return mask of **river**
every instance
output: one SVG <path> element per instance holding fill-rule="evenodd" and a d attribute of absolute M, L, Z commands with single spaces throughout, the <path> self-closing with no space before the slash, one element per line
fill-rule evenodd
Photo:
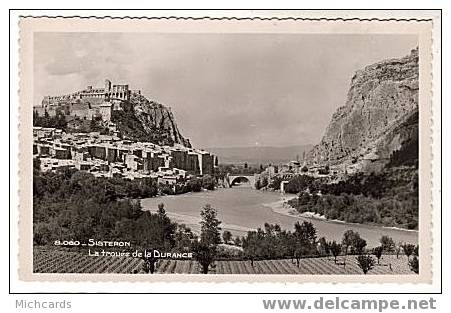
<path fill-rule="evenodd" d="M 172 196 L 142 199 L 141 203 L 144 210 L 157 211 L 158 203 L 163 203 L 169 217 L 174 221 L 185 224 L 195 231 L 199 231 L 200 211 L 204 205 L 209 204 L 218 211 L 218 217 L 222 222 L 222 230 L 230 230 L 233 234 L 242 236 L 251 229 L 263 228 L 265 222 L 273 224 L 279 224 L 282 228 L 292 230 L 296 221 L 311 221 L 317 229 L 318 238 L 324 236 L 329 240 L 341 241 L 342 235 L 346 230 L 351 229 L 360 233 L 361 237 L 367 241 L 369 247 L 379 246 L 379 240 L 382 235 L 388 235 L 396 242 L 418 243 L 418 232 L 386 227 L 330 221 L 293 215 L 294 211 L 287 208 L 281 204 L 291 196 L 283 196 L 277 192 L 260 191 L 247 187 L 235 187 L 218 189 L 214 191 L 208 191 Z"/>

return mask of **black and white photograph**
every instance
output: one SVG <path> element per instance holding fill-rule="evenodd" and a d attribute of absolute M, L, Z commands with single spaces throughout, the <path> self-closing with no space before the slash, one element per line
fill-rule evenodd
<path fill-rule="evenodd" d="M 56 33 L 37 33 L 34 38 L 33 153 L 33 270 L 37 273 L 228 274 L 352 274 L 361 275 L 392 274 L 415 275 L 419 272 L 418 215 L 418 107 L 419 73 L 418 39 L 415 35 L 228 34 Z"/>

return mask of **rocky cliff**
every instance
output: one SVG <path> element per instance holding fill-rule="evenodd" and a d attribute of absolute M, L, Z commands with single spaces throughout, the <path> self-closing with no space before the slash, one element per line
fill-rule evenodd
<path fill-rule="evenodd" d="M 310 151 L 307 158 L 307 163 L 311 165 L 333 165 L 353 168 L 357 171 L 366 170 L 368 166 L 373 169 L 387 164 L 395 151 L 405 150 L 402 146 L 409 145 L 417 145 L 418 129 L 418 49 L 413 49 L 411 54 L 400 59 L 392 59 L 379 62 L 356 72 L 351 81 L 350 89 L 347 96 L 346 104 L 334 113 L 321 142 Z"/>
<path fill-rule="evenodd" d="M 169 145 L 180 144 L 187 147 L 191 147 L 190 141 L 182 136 L 178 128 L 171 110 L 162 104 L 149 100 L 145 97 L 136 93 L 132 93 L 129 102 L 123 102 L 124 111 L 113 111 L 112 120 L 123 137 L 135 140 L 151 142 L 161 145 Z"/>

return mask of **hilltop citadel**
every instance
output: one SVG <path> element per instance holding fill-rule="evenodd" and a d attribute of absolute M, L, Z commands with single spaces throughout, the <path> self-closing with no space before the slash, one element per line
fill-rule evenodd
<path fill-rule="evenodd" d="M 41 117 L 46 112 L 51 116 L 55 116 L 59 110 L 66 115 L 90 120 L 96 117 L 100 118 L 104 121 L 111 121 L 112 110 L 123 110 L 128 103 L 132 94 L 138 95 L 142 94 L 140 90 L 130 90 L 128 84 L 112 84 L 110 80 L 106 79 L 104 88 L 89 86 L 83 90 L 75 92 L 70 94 L 58 96 L 45 96 L 40 106 L 33 108 Z"/>

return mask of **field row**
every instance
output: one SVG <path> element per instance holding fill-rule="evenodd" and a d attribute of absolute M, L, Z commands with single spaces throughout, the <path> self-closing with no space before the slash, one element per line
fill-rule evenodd
<path fill-rule="evenodd" d="M 323 257 L 302 259 L 299 267 L 289 259 L 254 261 L 253 267 L 250 261 L 216 261 L 210 269 L 210 274 L 326 274 L 363 274 L 356 261 L 354 256 L 338 257 L 339 262 L 335 263 L 332 257 Z M 35 273 L 133 273 L 143 273 L 143 260 L 129 257 L 95 257 L 80 253 L 74 252 L 43 250 L 35 250 L 33 256 L 33 267 Z M 409 268 L 406 256 L 384 255 L 379 263 L 368 274 L 384 274 L 389 275 L 398 274 L 413 274 Z M 200 274 L 200 266 L 195 260 L 172 260 L 162 259 L 156 263 L 156 273 L 165 274 Z"/>

